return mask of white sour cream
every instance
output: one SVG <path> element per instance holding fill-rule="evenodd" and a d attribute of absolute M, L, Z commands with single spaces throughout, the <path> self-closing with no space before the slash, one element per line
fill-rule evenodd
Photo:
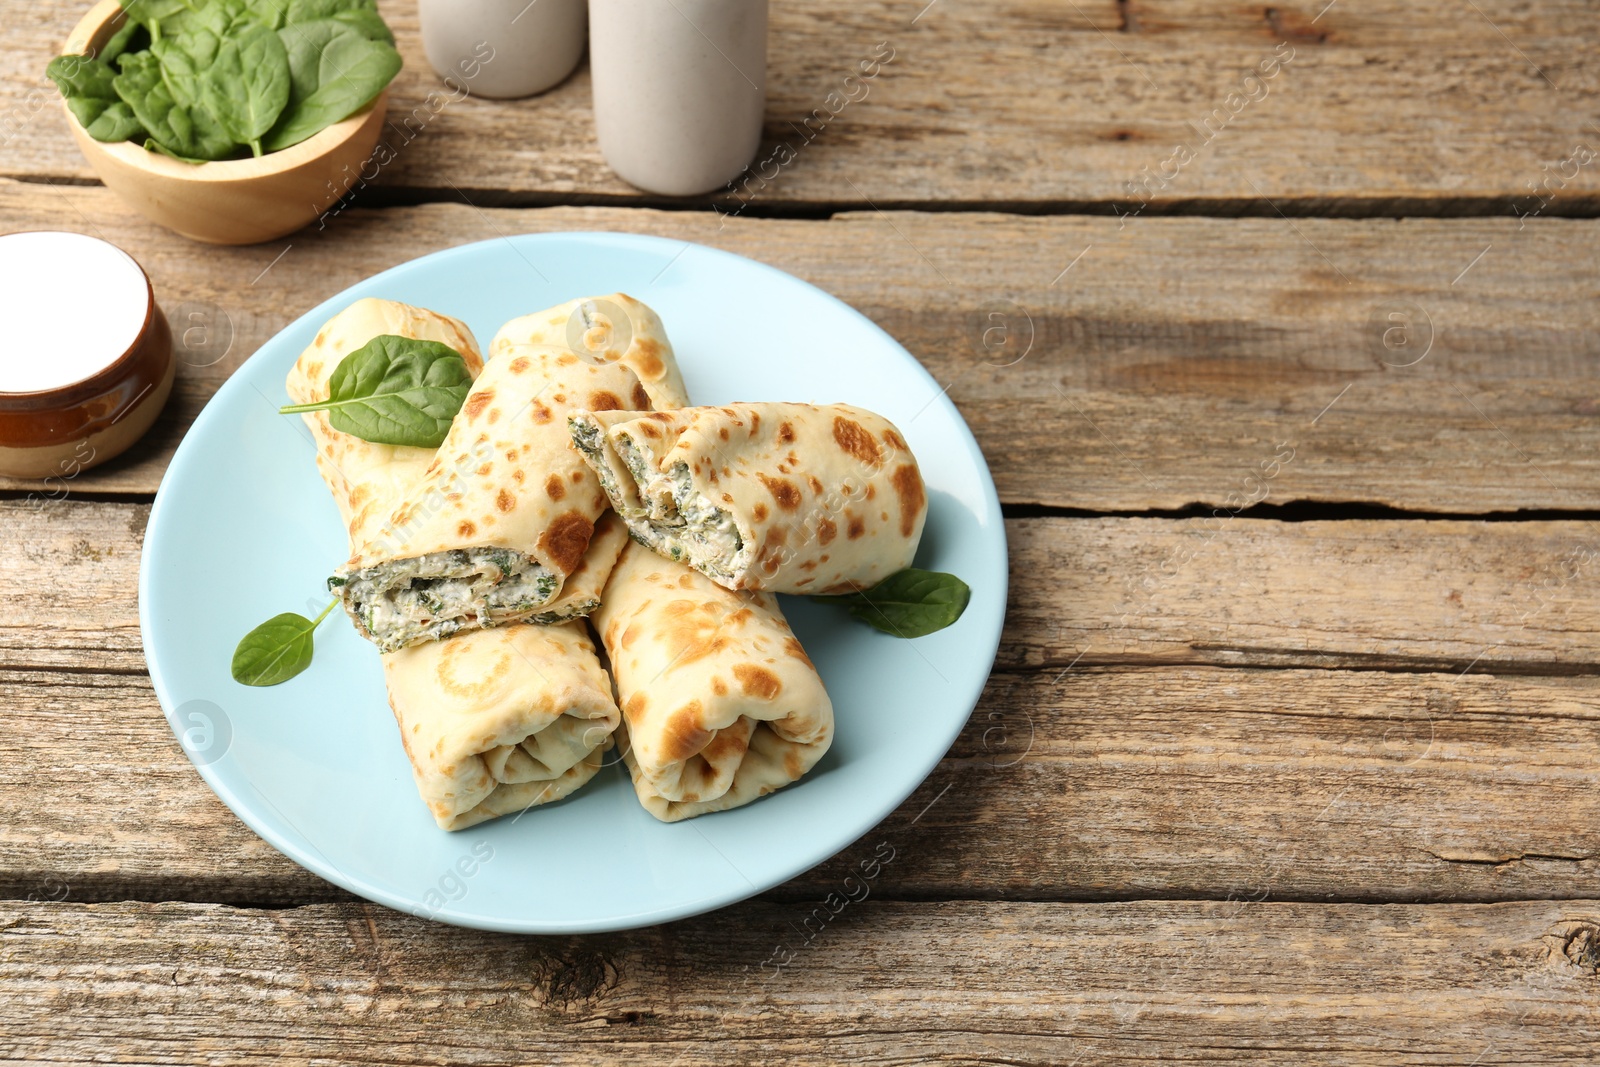
<path fill-rule="evenodd" d="M 147 318 L 150 296 L 146 279 L 137 263 L 123 251 L 102 240 L 77 233 L 45 231 L 0 235 L 0 304 L 6 324 L 6 343 L 0 346 L 0 392 L 28 392 L 58 388 L 87 378 L 114 362 L 134 344 Z"/>

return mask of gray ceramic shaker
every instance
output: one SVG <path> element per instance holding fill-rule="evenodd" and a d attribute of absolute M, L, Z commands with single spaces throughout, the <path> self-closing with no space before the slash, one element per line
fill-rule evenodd
<path fill-rule="evenodd" d="M 668 195 L 694 195 L 718 189 L 742 173 L 759 148 L 765 102 L 767 0 L 589 0 L 590 40 L 594 111 L 600 148 L 608 164 L 621 178 L 646 191 Z"/>

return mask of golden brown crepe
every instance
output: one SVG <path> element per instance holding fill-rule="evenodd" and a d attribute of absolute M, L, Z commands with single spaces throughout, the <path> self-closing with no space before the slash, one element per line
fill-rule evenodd
<path fill-rule="evenodd" d="M 773 595 L 728 592 L 689 568 L 630 543 L 612 573 L 599 608 L 590 618 L 609 656 L 626 728 L 617 736 L 640 802 L 655 818 L 669 822 L 739 806 L 798 780 L 826 753 L 833 736 L 833 708 L 817 672 L 788 625 Z"/>
<path fill-rule="evenodd" d="M 781 403 L 743 403 L 720 407 L 696 407 L 664 412 L 577 411 L 568 420 L 574 441 L 636 539 L 667 558 L 685 561 L 727 589 L 798 593 L 840 593 L 869 588 L 912 563 L 926 518 L 927 494 L 916 461 L 897 429 L 885 418 L 860 408 Z"/>
<path fill-rule="evenodd" d="M 594 775 L 620 716 L 591 641 L 580 622 L 546 626 L 520 624 L 470 633 L 383 656 L 391 703 L 421 796 L 441 827 L 451 831 L 570 794 Z M 420 480 L 434 456 L 430 450 L 379 445 L 333 430 L 324 411 L 301 415 L 316 441 L 318 466 L 346 522 L 353 542 Z M 338 361 L 381 333 L 442 341 L 458 350 L 474 374 L 483 367 L 475 342 L 463 324 L 431 312 L 388 301 L 365 298 L 327 323 L 290 373 L 286 389 L 297 404 L 326 399 L 329 379 Z M 621 522 L 609 513 L 601 522 L 586 556 L 551 609 L 587 610 L 595 604 L 627 536 Z"/>
<path fill-rule="evenodd" d="M 582 298 L 505 323 L 491 343 L 490 358 L 494 358 L 504 347 L 548 345 L 565 348 L 586 357 L 608 362 L 621 362 L 636 372 L 650 399 L 649 407 L 659 410 L 688 406 L 689 401 L 675 356 L 659 316 L 652 309 L 622 292 L 602 296 Z"/>
<path fill-rule="evenodd" d="M 648 406 L 649 397 L 635 373 L 622 362 L 598 362 L 556 347 L 497 344 L 498 353 L 476 379 L 435 458 L 380 525 L 363 530 L 368 535 L 338 572 L 344 606 L 362 635 L 388 651 L 474 629 L 534 618 L 546 612 L 582 559 L 608 502 L 592 472 L 570 446 L 564 418 L 573 408 L 617 409 Z"/>

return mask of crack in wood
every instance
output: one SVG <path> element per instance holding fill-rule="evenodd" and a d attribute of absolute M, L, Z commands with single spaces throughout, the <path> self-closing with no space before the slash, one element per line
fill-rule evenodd
<path fill-rule="evenodd" d="M 1267 202 L 1254 192 L 1230 196 L 1153 197 L 1140 209 L 1141 218 L 1309 218 L 1374 219 L 1437 218 L 1458 219 L 1517 217 L 1509 201 L 1516 194 L 1372 195 L 1279 194 Z M 974 213 L 1042 217 L 1121 217 L 1127 213 L 1125 197 L 1006 199 L 998 200 L 886 198 L 870 201 L 831 199 L 753 203 L 739 211 L 742 219 L 853 222 L 855 218 L 836 218 L 843 215 L 872 216 L 882 211 L 946 214 Z M 482 208 L 536 211 L 553 208 L 625 208 L 677 213 L 703 213 L 731 205 L 708 198 L 661 199 L 627 194 L 588 194 L 533 190 L 518 191 L 394 185 L 370 187 L 350 213 L 363 214 L 430 205 L 452 206 L 469 213 Z M 1565 190 L 1540 211 L 1541 218 L 1600 218 L 1600 191 Z M 52 185 L 72 184 L 90 188 L 104 188 L 98 180 L 0 174 L 0 178 L 27 184 Z M 473 207 L 462 204 L 462 192 L 471 198 Z"/>
<path fill-rule="evenodd" d="M 1509 510 L 1472 510 L 1454 511 L 1407 508 L 1374 501 L 1299 498 L 1275 502 L 1262 502 L 1229 514 L 1229 518 L 1256 521 L 1301 522 L 1324 521 L 1470 521 L 1493 522 L 1577 521 L 1600 522 L 1600 509 L 1564 508 L 1532 508 Z M 1001 502 L 1003 516 L 1009 519 L 1072 518 L 1098 519 L 1103 518 L 1211 519 L 1217 506 L 1196 500 L 1179 507 L 1122 509 L 1063 506 L 1019 500 Z M 151 505 L 156 494 L 112 490 L 98 491 L 92 485 L 81 488 L 76 494 L 81 503 Z M 0 487 L 0 511 L 8 501 L 26 500 L 32 490 Z"/>
<path fill-rule="evenodd" d="M 1423 851 L 1441 861 L 1448 863 L 1485 866 L 1499 868 L 1519 863 L 1536 862 L 1559 862 L 1582 863 L 1591 861 L 1594 857 L 1587 855 L 1576 855 L 1530 852 L 1487 855 L 1468 853 L 1457 854 L 1445 853 L 1424 849 Z"/>
<path fill-rule="evenodd" d="M 1462 512 L 1405 508 L 1379 503 L 1355 501 L 1335 501 L 1304 498 L 1274 503 L 1259 503 L 1235 512 L 1226 512 L 1229 519 L 1293 523 L 1334 521 L 1353 522 L 1413 521 L 1476 522 L 1600 521 L 1600 510 L 1551 508 Z M 1177 508 L 1097 509 L 1034 503 L 1002 502 L 1002 513 L 1008 519 L 1075 518 L 1091 519 L 1114 518 L 1145 518 L 1178 520 L 1213 519 L 1219 507 L 1201 502 L 1193 502 Z"/>
<path fill-rule="evenodd" d="M 1036 662 L 996 662 L 994 675 L 1028 675 L 1073 669 L 1084 671 L 1092 669 L 1124 671 L 1163 670 L 1174 668 L 1261 671 L 1330 670 L 1404 675 L 1491 675 L 1542 678 L 1580 678 L 1600 675 L 1600 662 L 1575 661 L 1507 660 L 1486 661 L 1404 656 L 1381 653 L 1365 653 L 1238 645 L 1194 641 L 1189 646 L 1193 652 L 1238 657 L 1235 661 L 1178 653 L 1103 653 L 1083 652 L 1070 658 L 1051 656 Z M 1084 640 L 1092 642 L 1095 632 L 1084 630 Z"/>

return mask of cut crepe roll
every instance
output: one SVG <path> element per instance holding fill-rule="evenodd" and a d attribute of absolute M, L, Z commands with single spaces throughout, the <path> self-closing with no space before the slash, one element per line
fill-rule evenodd
<path fill-rule="evenodd" d="M 689 402 L 675 356 L 659 316 L 646 305 L 621 292 L 603 296 L 582 298 L 506 322 L 491 343 L 491 358 L 515 346 L 558 346 L 597 360 L 622 363 L 636 372 L 651 403 L 635 405 L 641 410 L 648 407 L 660 410 L 687 406 Z"/>
<path fill-rule="evenodd" d="M 314 439 L 318 468 L 335 499 L 348 530 L 352 550 L 369 540 L 403 497 L 419 484 L 435 456 L 435 450 L 373 443 L 333 429 L 325 410 L 302 413 L 301 417 Z M 364 298 L 354 303 L 325 324 L 288 374 L 285 390 L 295 403 L 314 403 L 328 398 L 330 379 L 339 362 L 378 335 L 390 334 L 445 343 L 458 351 L 475 379 L 485 366 L 472 333 L 462 322 L 432 311 L 378 298 Z M 588 614 L 597 603 L 611 569 L 627 539 L 626 529 L 614 515 L 607 514 L 597 525 L 588 550 L 561 588 L 559 595 L 530 621 L 548 624 Z"/>
<path fill-rule="evenodd" d="M 382 657 L 390 699 L 419 790 L 440 828 L 456 830 L 569 795 L 595 775 L 620 719 L 608 680 L 582 621 L 545 626 L 520 624 L 492 630 L 478 630 L 400 650 Z"/>
<path fill-rule="evenodd" d="M 869 588 L 912 563 L 926 518 L 927 496 L 916 460 L 895 427 L 884 418 L 861 408 L 780 403 L 744 403 L 721 407 L 697 407 L 657 413 L 577 411 L 568 419 L 573 440 L 636 539 L 662 556 L 688 563 L 727 589 L 798 593 L 837 593 Z"/>
<path fill-rule="evenodd" d="M 770 594 L 728 592 L 690 569 L 630 543 L 610 577 L 601 606 L 590 618 L 609 656 L 626 730 L 617 736 L 639 800 L 653 816 L 667 823 L 739 806 L 798 780 L 824 755 L 833 739 L 833 708 L 820 678 Z"/>
<path fill-rule="evenodd" d="M 581 622 L 555 626 L 510 625 L 383 655 L 390 700 L 420 794 L 441 827 L 450 831 L 568 795 L 594 776 L 619 717 L 607 680 Z M 332 429 L 324 410 L 302 414 L 317 446 L 318 466 L 357 544 L 373 516 L 386 516 L 399 498 L 421 479 L 434 454 L 431 450 L 374 444 Z M 387 301 L 362 299 L 326 324 L 289 374 L 287 391 L 298 404 L 326 399 L 329 379 L 338 361 L 384 333 L 442 341 L 460 351 L 474 375 L 482 368 L 475 341 L 462 324 L 428 311 Z M 593 608 L 628 536 L 619 519 L 609 512 L 602 520 L 584 558 L 548 612 L 566 608 L 576 614 Z"/>
<path fill-rule="evenodd" d="M 611 572 L 630 539 L 626 526 L 615 512 L 607 509 L 597 521 L 589 545 L 574 571 L 568 574 L 556 599 L 526 621 L 535 624 L 553 624 L 577 619 L 588 615 L 601 603 L 602 593 Z"/>
<path fill-rule="evenodd" d="M 377 528 L 364 530 L 367 536 L 333 578 L 356 629 L 384 652 L 474 629 L 537 617 L 546 612 L 584 556 L 608 500 L 590 469 L 570 447 L 564 419 L 573 408 L 618 408 L 649 401 L 635 373 L 622 363 L 591 362 L 561 348 L 519 346 L 492 359 L 474 383 L 431 465 Z"/>

